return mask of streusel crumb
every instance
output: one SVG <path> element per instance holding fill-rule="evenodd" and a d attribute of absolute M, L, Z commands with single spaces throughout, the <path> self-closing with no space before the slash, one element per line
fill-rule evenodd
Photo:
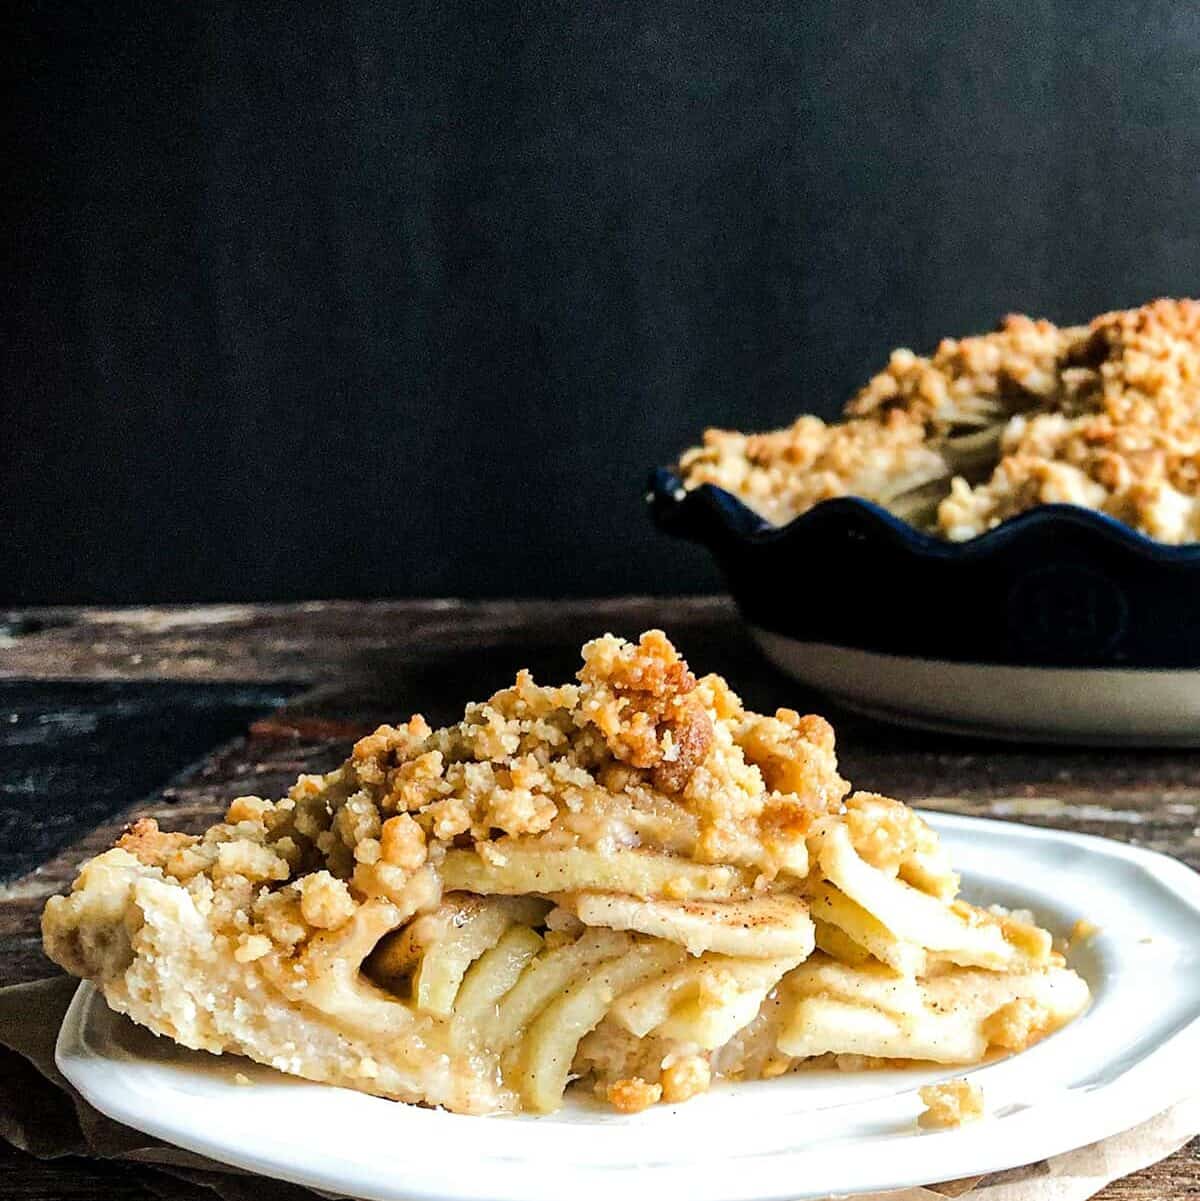
<path fill-rule="evenodd" d="M 638 1077 L 617 1080 L 609 1085 L 606 1091 L 606 1097 L 610 1104 L 621 1113 L 635 1114 L 644 1110 L 657 1103 L 664 1095 L 663 1085 L 650 1083 Z"/>
<path fill-rule="evenodd" d="M 1046 1008 L 1026 998 L 1018 998 L 998 1009 L 983 1022 L 982 1031 L 989 1044 L 1008 1050 L 1019 1050 L 1031 1045 L 1048 1032 L 1052 1025 L 1052 1018 Z"/>
<path fill-rule="evenodd" d="M 919 1118 L 919 1125 L 925 1129 L 943 1129 L 957 1127 L 966 1123 L 978 1120 L 984 1116 L 984 1099 L 982 1090 L 965 1077 L 923 1087 L 919 1091 L 920 1098 L 926 1108 Z"/>
<path fill-rule="evenodd" d="M 663 1069 L 661 1077 L 661 1095 L 663 1100 L 669 1103 L 680 1103 L 708 1090 L 710 1086 L 712 1076 L 710 1066 L 705 1059 L 697 1055 L 686 1055 L 668 1063 Z"/>

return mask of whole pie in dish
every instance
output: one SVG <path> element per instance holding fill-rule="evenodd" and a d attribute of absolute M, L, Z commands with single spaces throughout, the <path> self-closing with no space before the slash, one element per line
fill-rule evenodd
<path fill-rule="evenodd" d="M 751 435 L 711 428 L 679 465 L 686 489 L 710 482 L 732 493 L 773 524 L 784 524 L 824 499 L 850 495 L 873 500 L 914 525 L 953 541 L 965 541 L 1028 509 L 1046 503 L 1067 503 L 1107 513 L 1159 541 L 1175 544 L 1200 540 L 1200 302 L 1162 299 L 1140 308 L 1103 314 L 1087 325 L 1061 328 L 1048 321 L 1010 315 L 993 334 L 944 340 L 928 358 L 900 348 L 847 406 L 845 420 L 832 424 L 806 415 L 784 430 Z"/>
<path fill-rule="evenodd" d="M 851 789 L 838 774 L 832 729 L 823 719 L 780 708 L 772 717 L 748 711 L 719 675 L 696 678 L 663 633 L 652 630 L 634 644 L 606 635 L 586 644 L 576 683 L 542 687 L 527 672 L 448 728 L 433 731 L 419 715 L 361 738 L 344 764 L 325 776 L 302 775 L 283 800 L 241 796 L 203 837 L 162 831 L 145 819 L 82 868 L 70 894 L 49 900 L 42 920 L 46 953 L 73 974 L 95 981 L 112 1008 L 189 1048 L 237 1053 L 301 1077 L 467 1113 L 555 1110 L 571 1080 L 626 1112 L 690 1097 L 720 1078 L 765 1078 L 819 1064 L 853 1071 L 900 1060 L 971 1065 L 998 1051 L 1018 1051 L 1070 1020 L 1088 1003 L 1088 988 L 1029 915 L 977 908 L 957 898 L 958 882 L 932 829 L 903 803 Z"/>

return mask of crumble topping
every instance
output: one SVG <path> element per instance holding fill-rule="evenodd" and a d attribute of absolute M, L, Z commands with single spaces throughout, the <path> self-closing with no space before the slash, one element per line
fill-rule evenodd
<path fill-rule="evenodd" d="M 904 348 L 893 352 L 885 370 L 874 376 L 846 407 L 848 416 L 863 417 L 898 412 L 921 424 L 927 432 L 945 434 L 965 426 L 983 426 L 1006 414 L 1053 402 L 1059 390 L 1058 361 L 1079 334 L 1079 329 L 1060 329 L 1047 320 L 1034 320 L 1022 315 L 1008 315 L 995 333 L 942 340 L 932 356 L 924 357 Z"/>
<path fill-rule="evenodd" d="M 680 463 L 686 488 L 709 482 L 737 495 L 767 520 L 780 525 L 824 500 L 855 494 L 883 501 L 948 477 L 951 470 L 942 452 L 927 442 L 924 426 L 899 410 L 892 410 L 875 419 L 853 419 L 831 425 L 814 416 L 803 416 L 787 429 L 752 435 L 712 428 L 703 435 L 703 445 L 684 453 Z"/>
<path fill-rule="evenodd" d="M 902 350 L 846 406 L 846 421 L 832 425 L 804 416 L 788 429 L 755 436 L 709 429 L 702 446 L 686 452 L 679 463 L 687 489 L 709 482 L 736 494 L 768 520 L 781 525 L 825 499 L 851 494 L 875 501 L 914 524 L 955 542 L 965 540 L 1039 504 L 1067 503 L 1102 511 L 1165 543 L 1200 540 L 1200 302 L 1162 299 L 1136 309 L 1104 313 L 1085 326 L 1059 328 L 1048 321 L 1010 315 L 994 333 L 943 341 L 929 357 Z"/>
<path fill-rule="evenodd" d="M 258 961 L 269 946 L 290 955 L 320 931 L 336 929 L 371 897 L 409 908 L 449 849 L 476 849 L 485 860 L 504 866 L 510 844 L 550 848 L 658 848 L 685 852 L 694 862 L 742 862 L 763 887 L 798 860 L 807 872 L 806 839 L 816 819 L 838 810 L 850 787 L 837 773 L 832 727 L 822 718 L 781 708 L 772 716 L 749 713 L 724 681 L 714 675 L 698 679 L 661 631 L 650 631 L 631 644 L 607 634 L 585 645 L 577 684 L 546 688 L 522 670 L 513 686 L 467 708 L 462 722 L 434 731 L 419 714 L 400 726 L 385 725 L 358 741 L 345 765 L 324 776 L 303 775 L 281 801 L 245 795 L 232 800 L 224 820 L 201 836 L 163 833 L 152 818 L 137 821 L 116 845 L 239 920 L 234 949 L 240 962 Z M 892 806 L 890 832 L 907 831 L 889 853 L 898 864 L 924 836 L 907 822 L 904 805 L 862 795 L 850 799 L 851 814 L 865 814 L 867 804 Z M 692 880 L 684 874 L 663 884 L 666 897 L 687 898 Z M 865 845 L 880 848 L 892 836 L 872 834 L 867 821 L 859 833 Z"/>

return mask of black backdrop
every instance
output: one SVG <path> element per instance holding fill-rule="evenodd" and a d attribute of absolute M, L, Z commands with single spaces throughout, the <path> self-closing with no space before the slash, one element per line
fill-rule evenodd
<path fill-rule="evenodd" d="M 769 427 L 806 408 L 829 414 L 897 343 L 926 348 L 942 334 L 982 329 L 1012 308 L 1069 320 L 1162 294 L 1200 291 L 1200 7 L 1189 3 L 792 0 L 768 5 L 567 0 L 541 5 L 395 2 L 66 4 L 8 5 L 9 124 L 0 479 L 0 600 L 29 602 L 430 594 L 551 594 L 689 590 L 714 583 L 702 555 L 659 538 L 639 508 L 643 476 L 713 422 Z"/>

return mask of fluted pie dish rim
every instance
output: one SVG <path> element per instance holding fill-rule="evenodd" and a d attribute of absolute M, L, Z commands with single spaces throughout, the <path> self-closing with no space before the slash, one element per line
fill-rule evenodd
<path fill-rule="evenodd" d="M 1193 616 L 1200 603 L 1200 543 L 1167 546 L 1105 514 L 1073 505 L 1043 505 L 1020 514 L 968 541 L 953 544 L 914 528 L 873 502 L 852 496 L 821 501 L 783 526 L 774 526 L 732 494 L 710 483 L 686 490 L 674 468 L 659 468 L 651 474 L 645 500 L 652 520 L 665 534 L 698 544 L 711 554 L 744 618 L 751 626 L 797 642 L 917 659 L 1016 667 L 1175 671 L 1200 669 L 1200 629 Z"/>

